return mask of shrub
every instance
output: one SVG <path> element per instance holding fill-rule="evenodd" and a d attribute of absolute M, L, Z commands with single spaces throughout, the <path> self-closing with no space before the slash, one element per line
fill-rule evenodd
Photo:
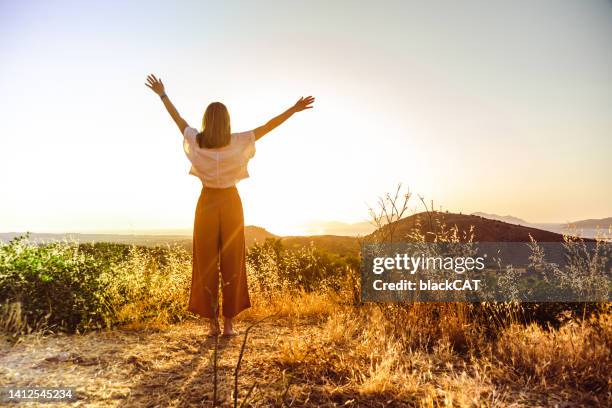
<path fill-rule="evenodd" d="M 162 247 L 148 248 L 105 243 L 79 244 L 72 242 L 57 242 L 38 245 L 29 242 L 26 237 L 19 237 L 6 244 L 0 244 L 0 298 L 2 302 L 0 316 L 4 330 L 14 332 L 27 332 L 35 328 L 51 331 L 66 331 L 70 332 L 101 328 L 134 321 L 155 320 L 159 322 L 171 322 L 183 319 L 189 315 L 185 306 L 189 293 L 191 259 L 187 251 L 179 247 Z"/>
<path fill-rule="evenodd" d="M 34 245 L 28 242 L 26 237 L 20 237 L 0 246 L 0 298 L 4 300 L 3 308 L 8 308 L 10 303 L 19 302 L 22 317 L 27 326 L 37 326 L 43 323 L 48 330 L 65 329 L 71 331 L 102 327 L 108 315 L 108 309 L 105 304 L 100 276 L 108 267 L 93 256 L 80 251 L 77 244 L 66 242 L 51 243 L 44 245 Z"/>

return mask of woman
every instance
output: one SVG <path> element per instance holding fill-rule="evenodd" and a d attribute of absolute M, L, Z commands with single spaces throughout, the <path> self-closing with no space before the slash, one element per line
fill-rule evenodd
<path fill-rule="evenodd" d="M 254 130 L 238 133 L 231 133 L 230 120 L 227 108 L 220 102 L 212 102 L 204 113 L 201 132 L 189 126 L 180 115 L 166 94 L 163 81 L 150 74 L 145 85 L 159 95 L 165 107 L 184 137 L 183 146 L 186 154 L 192 165 L 189 173 L 200 178 L 203 186 L 196 208 L 193 235 L 192 282 L 188 310 L 210 320 L 210 335 L 218 335 L 220 331 L 218 317 L 219 269 L 222 277 L 222 311 L 224 318 L 223 335 L 230 336 L 234 334 L 232 320 L 239 313 L 250 306 L 246 274 L 244 227 L 242 203 L 235 185 L 240 180 L 249 177 L 246 165 L 255 152 L 255 142 L 297 112 L 312 108 L 313 97 L 300 98 L 291 108 Z"/>

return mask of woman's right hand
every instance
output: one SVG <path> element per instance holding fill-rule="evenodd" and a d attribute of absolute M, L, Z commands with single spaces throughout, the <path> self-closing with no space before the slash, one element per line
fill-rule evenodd
<path fill-rule="evenodd" d="M 293 107 L 294 112 L 299 112 L 304 110 L 313 108 L 313 106 L 311 106 L 314 102 L 315 98 L 311 96 L 305 97 L 307 98 L 302 97 L 297 101 Z"/>
<path fill-rule="evenodd" d="M 153 90 L 156 94 L 160 96 L 164 94 L 165 94 L 165 88 L 163 82 L 152 74 L 151 74 L 147 76 L 147 83 L 145 83 L 146 86 Z"/>

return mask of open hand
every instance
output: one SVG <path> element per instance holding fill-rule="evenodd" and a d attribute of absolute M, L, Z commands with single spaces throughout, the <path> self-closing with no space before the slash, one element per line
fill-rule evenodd
<path fill-rule="evenodd" d="M 145 83 L 146 86 L 153 90 L 156 94 L 162 96 L 165 92 L 165 90 L 163 82 L 152 74 L 151 74 L 147 76 L 147 83 Z"/>
<path fill-rule="evenodd" d="M 297 101 L 293 107 L 294 111 L 298 112 L 302 111 L 306 109 L 310 109 L 314 106 L 310 106 L 314 103 L 315 98 L 311 96 L 306 97 L 306 98 L 302 97 Z"/>

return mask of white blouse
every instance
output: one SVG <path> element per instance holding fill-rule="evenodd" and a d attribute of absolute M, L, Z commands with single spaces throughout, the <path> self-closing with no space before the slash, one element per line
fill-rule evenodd
<path fill-rule="evenodd" d="M 190 174 L 200 178 L 204 186 L 214 188 L 226 188 L 234 186 L 239 181 L 249 177 L 247 167 L 248 161 L 255 155 L 255 136 L 253 131 L 237 133 L 232 133 L 230 143 L 224 147 L 218 148 L 200 148 L 197 143 L 196 136 L 199 132 L 194 128 L 187 126 L 184 131 L 184 136 L 183 147 L 186 154 L 191 163 Z"/>

